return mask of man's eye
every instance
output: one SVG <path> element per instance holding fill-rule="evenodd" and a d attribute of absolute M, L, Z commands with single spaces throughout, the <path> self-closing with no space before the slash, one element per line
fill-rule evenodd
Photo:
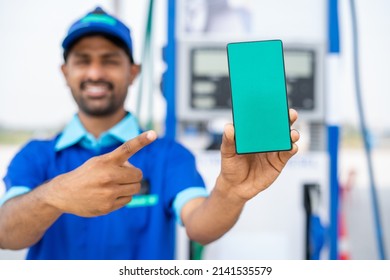
<path fill-rule="evenodd" d="M 84 59 L 78 59 L 80 60 L 76 60 L 75 63 L 77 65 L 84 65 L 88 64 L 88 60 Z"/>
<path fill-rule="evenodd" d="M 103 62 L 105 63 L 103 64 L 110 65 L 119 65 L 120 62 L 116 60 L 107 60 Z"/>

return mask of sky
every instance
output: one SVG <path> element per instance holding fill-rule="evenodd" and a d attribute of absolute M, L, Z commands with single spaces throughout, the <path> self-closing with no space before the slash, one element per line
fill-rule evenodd
<path fill-rule="evenodd" d="M 62 61 L 60 44 L 71 22 L 96 5 L 101 5 L 112 12 L 114 1 L 79 1 L 75 0 L 61 1 L 37 0 L 33 1 L 23 0 L 0 0 L 0 82 L 0 127 L 20 129 L 37 129 L 56 128 L 65 124 L 76 110 L 75 106 L 60 71 Z M 389 111 L 390 97 L 389 83 L 390 75 L 389 65 L 390 61 L 390 18 L 387 14 L 390 10 L 390 0 L 357 0 L 356 4 L 358 13 L 361 81 L 365 110 L 368 123 L 373 129 L 390 129 L 390 115 Z M 323 5 L 311 0 L 276 0 L 271 2 L 265 1 L 242 1 L 256 8 L 261 16 L 257 26 L 265 26 L 261 19 L 285 18 L 267 25 L 267 32 L 289 32 L 303 36 L 315 32 L 320 25 L 313 21 L 314 16 L 320 15 L 320 20 L 326 20 L 326 1 L 320 1 Z M 350 20 L 348 0 L 340 0 L 341 56 L 340 122 L 357 124 L 356 103 L 353 82 Z M 123 1 L 122 7 L 127 9 L 121 14 L 126 16 L 125 21 L 131 25 L 135 37 L 136 57 L 141 58 L 142 32 L 144 28 L 147 1 Z M 160 24 L 156 30 L 160 44 L 164 39 L 164 25 Z M 296 29 L 292 29 L 294 20 L 302 22 Z M 307 6 L 313 11 L 309 16 L 302 7 Z M 134 97 L 136 89 L 130 89 L 130 99 Z M 134 101 L 129 100 L 129 107 L 134 106 Z M 266 15 L 270 11 L 275 12 L 274 16 Z M 156 107 L 165 106 L 162 100 Z M 266 2 L 271 6 L 261 9 Z M 164 118 L 163 113 L 159 112 L 159 119 Z M 315 40 L 323 35 L 311 36 Z M 277 8 L 284 4 L 283 11 Z M 161 6 L 165 0 L 157 1 Z M 161 49 L 155 51 L 161 54 Z"/>

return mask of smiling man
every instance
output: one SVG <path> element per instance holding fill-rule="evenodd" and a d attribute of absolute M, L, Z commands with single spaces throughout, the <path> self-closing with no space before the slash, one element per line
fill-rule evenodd
<path fill-rule="evenodd" d="M 234 143 L 234 127 L 230 124 L 226 125 L 221 148 L 221 170 L 211 194 L 206 192 L 203 180 L 196 169 L 195 160 L 192 154 L 182 146 L 174 141 L 158 137 L 154 131 L 143 132 L 139 126 L 136 117 L 125 109 L 124 104 L 128 90 L 141 68 L 133 60 L 133 47 L 129 29 L 118 19 L 97 8 L 73 24 L 63 42 L 64 60 L 62 71 L 79 110 L 61 133 L 48 140 L 33 140 L 27 143 L 12 160 L 4 180 L 7 191 L 1 201 L 0 214 L 0 248 L 11 249 L 29 248 L 27 259 L 173 259 L 175 246 L 175 222 L 183 225 L 191 239 L 206 244 L 218 239 L 235 224 L 246 202 L 270 186 L 279 175 L 287 162 L 297 151 L 298 132 L 291 130 L 291 138 L 294 143 L 291 151 L 243 155 L 236 155 Z M 297 112 L 290 110 L 292 124 L 297 118 Z"/>

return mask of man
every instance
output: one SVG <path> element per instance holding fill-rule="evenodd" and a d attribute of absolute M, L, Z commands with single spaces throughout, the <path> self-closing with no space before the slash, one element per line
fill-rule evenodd
<path fill-rule="evenodd" d="M 225 127 L 221 149 L 221 170 L 211 194 L 207 195 L 202 178 L 196 170 L 194 158 L 190 152 L 176 142 L 165 139 L 158 139 L 154 131 L 141 132 L 134 116 L 125 110 L 124 103 L 128 89 L 141 69 L 133 60 L 133 50 L 129 29 L 120 21 L 98 8 L 73 24 L 63 42 L 64 60 L 62 71 L 79 110 L 67 127 L 53 139 L 29 142 L 13 159 L 4 178 L 7 190 L 0 209 L 0 247 L 8 249 L 29 248 L 27 259 L 174 259 L 175 220 L 183 225 L 191 239 L 206 245 L 219 238 L 235 224 L 245 203 L 267 187 L 276 179 L 287 162 L 297 151 L 298 133 L 292 129 L 291 138 L 294 143 L 292 151 L 244 155 L 235 154 L 234 130 L 231 124 Z M 290 118 L 293 124 L 297 117 L 297 113 L 291 109 Z"/>

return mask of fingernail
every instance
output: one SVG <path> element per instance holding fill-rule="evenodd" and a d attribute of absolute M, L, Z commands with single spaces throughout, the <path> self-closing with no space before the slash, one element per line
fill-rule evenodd
<path fill-rule="evenodd" d="M 146 135 L 146 138 L 151 141 L 155 140 L 157 136 L 155 132 L 156 131 L 148 131 Z"/>

